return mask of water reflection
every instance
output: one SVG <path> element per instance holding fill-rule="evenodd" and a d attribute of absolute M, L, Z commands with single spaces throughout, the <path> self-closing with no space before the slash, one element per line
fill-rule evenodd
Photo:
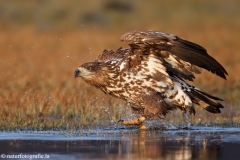
<path fill-rule="evenodd" d="M 237 159 L 240 155 L 240 142 L 239 138 L 240 133 L 240 129 L 230 130 L 226 130 L 208 130 L 178 131 L 132 131 L 120 130 L 116 131 L 112 130 L 100 130 L 92 132 L 81 136 L 73 135 L 71 137 L 67 137 L 55 134 L 49 134 L 37 139 L 35 134 L 24 136 L 24 135 L 17 137 L 7 133 L 0 133 L 0 154 L 36 154 L 40 153 L 49 155 L 51 159 L 128 159 L 152 159 L 179 160 L 183 159 L 187 160 L 194 159 Z"/>
<path fill-rule="evenodd" d="M 208 142 L 208 136 L 200 139 L 197 138 L 197 135 L 193 134 L 190 132 L 181 132 L 172 134 L 168 132 L 162 133 L 157 132 L 149 134 L 148 132 L 140 132 L 137 137 L 133 136 L 130 144 L 129 142 L 122 143 L 119 148 L 128 148 L 125 153 L 128 157 L 126 158 L 134 159 L 143 158 L 141 159 L 148 158 L 153 159 L 157 158 L 168 159 L 206 159 L 219 159 L 218 153 L 219 151 L 219 145 Z M 220 140 L 218 136 L 216 138 Z"/>

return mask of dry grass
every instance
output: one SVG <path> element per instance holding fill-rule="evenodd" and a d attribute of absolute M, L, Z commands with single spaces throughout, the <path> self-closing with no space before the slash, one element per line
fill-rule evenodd
<path fill-rule="evenodd" d="M 124 32 L 135 29 L 151 29 L 163 31 L 176 34 L 204 46 L 213 57 L 214 57 L 225 67 L 229 74 L 228 81 L 222 80 L 218 77 L 204 71 L 202 75 L 198 75 L 194 85 L 209 92 L 225 99 L 223 103 L 225 107 L 222 114 L 214 115 L 210 114 L 198 107 L 197 112 L 198 113 L 193 122 L 200 125 L 212 124 L 223 125 L 239 125 L 240 121 L 239 114 L 240 76 L 239 63 L 240 59 L 239 48 L 240 23 L 239 19 L 240 11 L 235 8 L 239 6 L 239 2 L 231 1 L 228 3 L 216 1 L 205 4 L 200 1 L 187 3 L 182 5 L 170 1 L 160 5 L 171 6 L 167 8 L 161 7 L 157 0 L 147 4 L 137 3 L 133 1 L 131 5 L 134 7 L 133 11 L 126 13 L 119 13 L 111 10 L 97 9 L 87 11 L 83 10 L 77 14 L 77 9 L 69 1 L 64 9 L 65 3 L 61 2 L 47 15 L 42 15 L 42 12 L 30 12 L 34 14 L 27 19 L 16 21 L 8 21 L 6 17 L 11 16 L 11 12 L 1 15 L 4 20 L 4 25 L 0 26 L 2 29 L 0 36 L 0 46 L 1 50 L 0 57 L 0 126 L 1 130 L 10 129 L 49 129 L 79 127 L 86 125 L 109 125 L 104 120 L 111 120 L 116 121 L 124 115 L 126 105 L 123 101 L 112 98 L 104 94 L 93 87 L 88 85 L 80 79 L 75 79 L 73 75 L 74 70 L 82 63 L 93 60 L 104 49 L 116 49 L 121 46 L 128 47 L 120 42 L 119 38 Z M 63 18 L 55 21 L 56 17 L 49 20 L 54 23 L 50 28 L 46 29 L 37 23 L 47 17 L 62 7 L 64 10 L 73 9 L 66 14 L 67 18 Z M 84 17 L 86 13 L 96 12 L 108 20 L 100 23 L 95 21 L 79 23 L 68 19 L 69 15 L 74 20 L 74 16 L 79 17 Z M 178 110 L 168 115 L 167 121 L 173 123 L 178 123 L 182 121 L 181 115 Z M 18 8 L 16 4 L 7 3 L 9 4 L 2 5 L 14 12 Z M 35 6 L 36 4 L 26 3 L 23 7 Z M 99 7 L 88 5 L 93 8 Z M 146 12 L 142 11 L 146 8 Z"/>

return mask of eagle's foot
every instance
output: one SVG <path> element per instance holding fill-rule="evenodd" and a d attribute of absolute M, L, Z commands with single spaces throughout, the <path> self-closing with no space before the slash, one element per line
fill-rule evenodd
<path fill-rule="evenodd" d="M 147 127 L 145 125 L 141 124 L 139 125 L 139 129 L 143 130 L 147 130 Z"/>
<path fill-rule="evenodd" d="M 120 123 L 121 121 L 123 125 L 138 125 L 140 129 L 147 129 L 147 127 L 143 125 L 143 121 L 144 122 L 146 118 L 144 117 L 142 117 L 137 119 L 131 120 L 119 120 Z"/>

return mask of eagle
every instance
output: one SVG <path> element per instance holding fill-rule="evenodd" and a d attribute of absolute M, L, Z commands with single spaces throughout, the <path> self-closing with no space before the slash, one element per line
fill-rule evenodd
<path fill-rule="evenodd" d="M 186 81 L 193 81 L 195 78 L 194 74 L 200 74 L 202 68 L 207 70 L 226 80 L 228 74 L 222 65 L 207 53 L 206 49 L 197 44 L 174 35 L 156 31 L 148 30 L 146 31 L 131 31 L 126 33 L 121 37 L 121 41 L 129 45 L 130 48 L 120 48 L 115 51 L 111 50 L 105 50 L 99 55 L 95 61 L 82 64 L 74 72 L 75 78 L 80 77 L 88 83 L 100 89 L 105 93 L 124 100 L 130 105 L 137 119 L 129 120 L 123 120 L 121 124 L 128 125 L 138 125 L 142 129 L 146 129 L 143 123 L 146 119 L 164 119 L 167 113 L 178 108 L 184 113 L 195 115 L 195 104 L 212 113 L 221 113 L 220 108 L 225 108 L 219 101 L 223 100 L 187 83 Z"/>

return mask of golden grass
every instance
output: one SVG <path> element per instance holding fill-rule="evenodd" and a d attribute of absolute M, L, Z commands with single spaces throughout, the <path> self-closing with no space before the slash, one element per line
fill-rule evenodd
<path fill-rule="evenodd" d="M 80 79 L 75 79 L 73 75 L 74 70 L 81 64 L 88 61 L 92 61 L 104 49 L 116 49 L 121 46 L 128 47 L 119 41 L 119 38 L 124 32 L 135 29 L 150 29 L 163 31 L 175 34 L 197 43 L 203 46 L 207 49 L 209 54 L 215 58 L 225 67 L 229 74 L 227 81 L 223 80 L 216 76 L 205 71 L 201 75 L 197 75 L 194 85 L 225 100 L 223 103 L 225 107 L 220 115 L 215 115 L 208 113 L 199 107 L 197 107 L 197 114 L 193 122 L 195 124 L 204 125 L 208 124 L 213 125 L 240 125 L 239 113 L 240 77 L 240 69 L 239 38 L 240 32 L 239 28 L 240 24 L 239 19 L 237 12 L 235 17 L 231 17 L 234 13 L 226 11 L 226 15 L 220 12 L 225 3 L 215 3 L 209 2 L 208 6 L 216 7 L 209 16 L 210 11 L 203 7 L 201 2 L 199 1 L 195 11 L 190 7 L 194 7 L 194 3 L 188 2 L 186 8 L 181 4 L 178 11 L 170 17 L 171 11 L 178 8 L 178 5 L 171 1 L 163 5 L 172 5 L 172 8 L 157 10 L 158 0 L 145 5 L 141 3 L 135 7 L 135 10 L 127 17 L 120 17 L 121 14 L 105 12 L 101 11 L 108 19 L 111 23 L 106 26 L 101 24 L 89 24 L 77 26 L 71 21 L 70 25 L 73 29 L 59 27 L 63 22 L 55 24 L 54 29 L 44 30 L 30 20 L 21 24 L 13 21 L 9 22 L 5 19 L 6 23 L 4 26 L 0 26 L 3 30 L 0 35 L 0 46 L 1 50 L 0 57 L 0 130 L 13 129 L 48 129 L 80 127 L 86 125 L 109 125 L 111 120 L 115 122 L 125 115 L 125 110 L 130 110 L 123 101 L 116 99 L 104 94 L 95 88 L 87 84 Z M 172 123 L 182 123 L 182 117 L 179 111 L 174 111 L 168 115 L 166 121 Z M 234 10 L 234 4 L 238 5 L 238 1 L 231 2 Z M 141 12 L 144 7 L 149 11 L 147 12 Z M 8 25 L 10 29 L 6 29 Z M 40 17 L 43 15 L 36 15 Z"/>

